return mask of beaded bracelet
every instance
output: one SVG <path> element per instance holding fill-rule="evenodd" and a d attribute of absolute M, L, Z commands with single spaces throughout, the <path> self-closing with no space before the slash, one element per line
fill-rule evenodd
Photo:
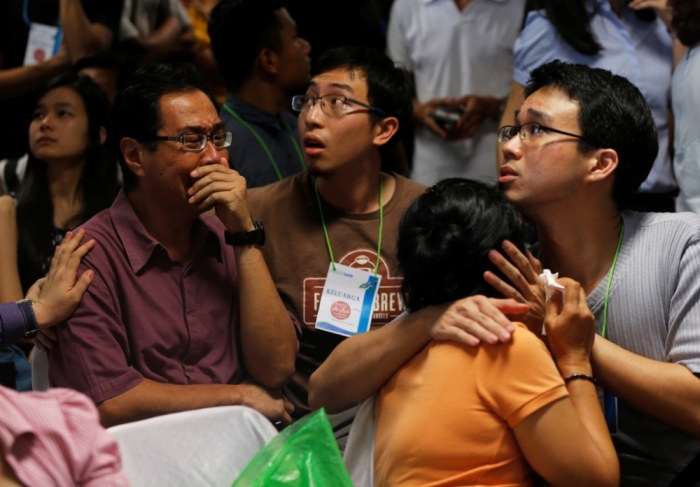
<path fill-rule="evenodd" d="M 568 376 L 564 378 L 565 383 L 567 383 L 573 380 L 575 380 L 580 379 L 589 381 L 596 385 L 597 381 L 593 376 L 586 374 L 580 373 L 576 373 Z"/>

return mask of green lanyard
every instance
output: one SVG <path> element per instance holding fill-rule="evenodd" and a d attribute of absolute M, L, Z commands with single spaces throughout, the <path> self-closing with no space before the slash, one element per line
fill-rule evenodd
<path fill-rule="evenodd" d="M 242 118 L 232 109 L 228 105 L 224 104 L 224 109 L 230 114 L 250 132 L 254 136 L 261 146 L 268 157 L 279 181 L 280 180 L 284 179 L 271 152 L 261 136 L 255 131 L 251 125 Z M 305 171 L 306 167 L 302 152 L 296 140 L 293 135 L 285 125 L 281 122 L 282 127 L 288 135 L 293 145 L 301 163 L 302 170 Z"/>
<path fill-rule="evenodd" d="M 376 276 L 378 272 L 382 240 L 383 228 L 383 179 L 380 173 L 379 211 L 380 218 L 378 239 L 377 258 L 374 270 L 374 275 Z M 318 189 L 318 178 L 316 178 L 314 182 L 314 187 L 322 223 L 325 239 L 333 270 L 336 271 L 334 256 L 332 250 L 330 241 L 321 204 L 321 201 Z"/>
<path fill-rule="evenodd" d="M 604 311 L 602 331 L 601 336 L 606 339 L 607 327 L 608 310 L 609 296 L 612 282 L 620 250 L 624 235 L 624 223 L 623 221 L 618 243 L 613 262 L 611 268 L 606 287 L 604 302 Z"/>

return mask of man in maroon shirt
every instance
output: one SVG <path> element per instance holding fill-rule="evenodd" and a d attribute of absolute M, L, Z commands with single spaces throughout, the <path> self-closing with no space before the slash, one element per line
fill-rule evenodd
<path fill-rule="evenodd" d="M 84 225 L 87 237 L 99 242 L 82 265 L 83 270 L 92 269 L 95 275 L 90 289 L 67 324 L 58 327 L 58 342 L 48 357 L 52 384 L 74 388 L 90 396 L 97 403 L 103 425 L 112 425 L 174 412 L 221 405 L 243 404 L 252 407 L 274 421 L 290 422 L 291 405 L 276 392 L 292 376 L 298 346 L 294 321 L 283 307 L 260 251 L 264 236 L 248 212 L 245 179 L 229 168 L 225 157 L 232 138 L 224 130 L 213 102 L 192 67 L 176 72 L 162 65 L 142 69 L 114 103 L 114 128 L 125 185 L 110 209 L 103 211 Z M 212 208 L 215 214 L 203 214 Z"/>

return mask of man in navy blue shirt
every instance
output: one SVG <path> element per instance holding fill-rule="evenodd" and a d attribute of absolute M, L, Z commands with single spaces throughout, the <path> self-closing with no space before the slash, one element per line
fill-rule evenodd
<path fill-rule="evenodd" d="M 299 142 L 296 117 L 288 112 L 290 96 L 306 86 L 310 79 L 310 43 L 297 35 L 296 24 L 280 0 L 222 0 L 212 11 L 209 30 L 214 54 L 228 90 L 226 101 L 219 113 L 227 131 L 234 133 L 233 142 L 229 150 L 229 165 L 245 177 L 249 188 L 269 184 L 304 170 L 305 165 Z"/>

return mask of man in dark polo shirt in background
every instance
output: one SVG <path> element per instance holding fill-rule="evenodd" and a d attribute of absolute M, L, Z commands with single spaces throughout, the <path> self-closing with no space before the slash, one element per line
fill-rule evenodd
<path fill-rule="evenodd" d="M 300 145 L 295 116 L 288 112 L 291 95 L 305 88 L 310 78 L 310 44 L 298 35 L 295 22 L 284 7 L 283 0 L 222 0 L 212 11 L 209 29 L 213 51 L 228 91 L 225 103 L 219 112 L 226 129 L 234 133 L 234 141 L 229 153 L 229 165 L 245 177 L 249 188 L 266 185 L 304 170 L 305 164 Z"/>
<path fill-rule="evenodd" d="M 245 180 L 228 166 L 225 155 L 232 135 L 225 131 L 214 104 L 193 67 L 177 72 L 161 64 L 138 71 L 129 87 L 115 99 L 114 130 L 119 146 L 124 185 L 111 208 L 102 212 L 84 225 L 87 237 L 99 242 L 80 267 L 84 271 L 92 268 L 95 275 L 89 292 L 66 324 L 57 328 L 58 342 L 49 355 L 50 375 L 53 385 L 73 388 L 90 396 L 98 406 L 103 425 L 112 425 L 174 412 L 223 405 L 249 405 L 273 421 L 290 422 L 291 405 L 276 392 L 292 375 L 298 346 L 294 323 L 277 294 L 260 249 L 265 237 L 248 213 Z M 204 212 L 214 208 L 215 216 Z"/>

